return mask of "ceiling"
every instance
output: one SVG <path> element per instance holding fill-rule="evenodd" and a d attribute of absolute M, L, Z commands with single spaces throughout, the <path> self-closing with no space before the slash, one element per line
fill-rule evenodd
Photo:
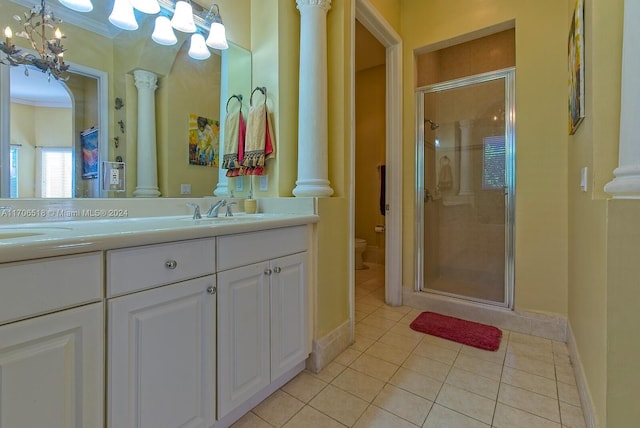
<path fill-rule="evenodd" d="M 35 68 L 29 68 L 28 76 L 25 75 L 25 67 L 21 66 L 10 67 L 10 96 L 12 102 L 42 107 L 48 107 L 71 108 L 71 99 L 68 91 L 62 83 L 53 78 L 49 79 L 46 73 L 43 73 Z"/>

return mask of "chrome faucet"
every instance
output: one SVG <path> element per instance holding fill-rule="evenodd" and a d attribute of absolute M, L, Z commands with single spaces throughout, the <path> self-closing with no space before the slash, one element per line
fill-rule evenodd
<path fill-rule="evenodd" d="M 186 205 L 190 207 L 194 208 L 194 211 L 192 219 L 195 220 L 201 219 L 202 218 L 201 216 L 200 207 L 198 204 L 192 203 L 187 203 Z"/>
<path fill-rule="evenodd" d="M 238 203 L 236 202 L 228 202 L 226 206 L 226 212 L 225 216 L 228 217 L 233 216 L 233 215 L 232 208 L 231 210 L 232 205 L 236 205 Z"/>
<path fill-rule="evenodd" d="M 207 212 L 207 217 L 210 218 L 217 218 L 218 216 L 219 209 L 224 206 L 226 206 L 226 200 L 223 199 L 217 202 L 218 203 L 213 204 Z"/>

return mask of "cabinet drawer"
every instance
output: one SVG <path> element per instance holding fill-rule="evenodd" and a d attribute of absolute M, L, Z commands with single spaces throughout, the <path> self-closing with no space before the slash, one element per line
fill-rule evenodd
<path fill-rule="evenodd" d="M 218 271 L 221 271 L 295 253 L 306 251 L 308 246 L 307 233 L 307 226 L 290 227 L 218 237 L 217 243 Z"/>
<path fill-rule="evenodd" d="M 73 306 L 88 302 L 97 300 L 102 298 L 102 257 L 100 252 L 79 255 L 67 256 L 4 264 L 0 265 L 1 290 L 2 296 L 0 300 L 0 324 Z"/>
<path fill-rule="evenodd" d="M 215 238 L 200 239 L 113 250 L 107 251 L 107 297 L 128 293 L 157 286 L 211 274 L 215 272 Z"/>

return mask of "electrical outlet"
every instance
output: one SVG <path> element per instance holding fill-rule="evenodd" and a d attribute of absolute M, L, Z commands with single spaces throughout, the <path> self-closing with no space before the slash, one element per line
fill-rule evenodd
<path fill-rule="evenodd" d="M 237 177 L 235 180 L 235 190 L 238 191 L 243 191 L 243 185 L 244 181 L 243 177 Z"/>
<path fill-rule="evenodd" d="M 267 191 L 268 189 L 268 176 L 266 175 L 261 175 L 260 177 L 259 186 L 259 190 L 262 191 Z"/>
<path fill-rule="evenodd" d="M 189 184 L 181 184 L 180 186 L 181 194 L 186 195 L 192 194 L 191 193 L 191 185 Z"/>

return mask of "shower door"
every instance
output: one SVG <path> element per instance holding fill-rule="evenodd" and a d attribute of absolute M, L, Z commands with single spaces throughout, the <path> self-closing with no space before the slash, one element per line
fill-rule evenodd
<path fill-rule="evenodd" d="M 416 152 L 416 216 L 417 220 L 416 257 L 416 288 L 421 291 L 442 294 L 494 305 L 512 307 L 513 281 L 514 145 L 514 69 L 507 69 L 420 88 L 417 92 L 417 106 L 418 130 Z"/>

